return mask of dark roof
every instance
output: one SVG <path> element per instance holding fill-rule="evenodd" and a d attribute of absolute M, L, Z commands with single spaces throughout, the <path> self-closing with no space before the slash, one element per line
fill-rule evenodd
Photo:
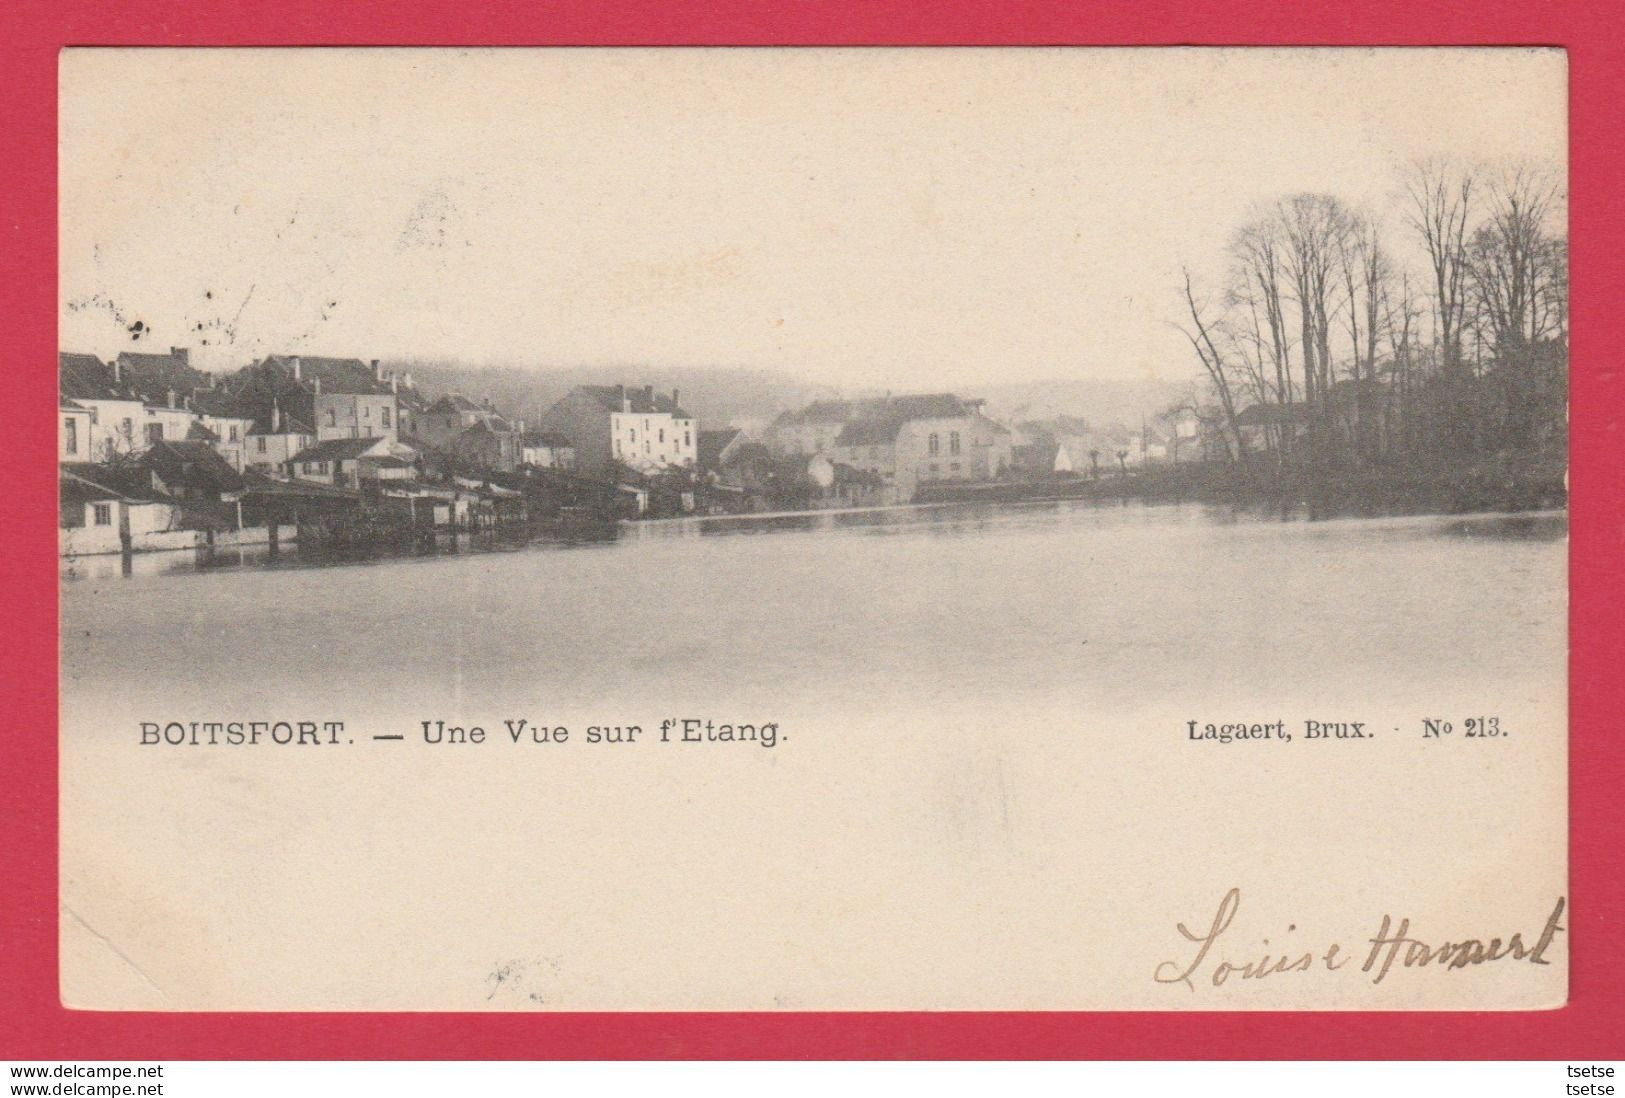
<path fill-rule="evenodd" d="M 164 484 L 172 487 L 181 486 L 208 491 L 229 492 L 240 490 L 244 483 L 239 473 L 206 442 L 190 440 L 180 441 L 161 441 L 151 444 L 141 456 L 140 463 L 153 471 Z"/>
<path fill-rule="evenodd" d="M 261 496 L 298 496 L 360 500 L 359 492 L 307 481 L 291 481 L 275 479 L 253 470 L 243 473 L 246 494 Z"/>
<path fill-rule="evenodd" d="M 201 422 L 195 420 L 189 425 L 187 436 L 188 440 L 198 440 L 211 443 L 220 441 L 220 436 Z"/>
<path fill-rule="evenodd" d="M 844 426 L 836 439 L 836 445 L 849 447 L 892 444 L 907 419 L 892 417 L 857 420 Z"/>
<path fill-rule="evenodd" d="M 610 386 L 578 385 L 576 391 L 585 394 L 607 410 L 614 412 L 622 412 L 624 399 L 633 413 L 660 413 L 669 414 L 676 418 L 695 418 L 677 405 L 672 397 L 653 391 L 647 386 L 640 388 L 623 385 Z"/>
<path fill-rule="evenodd" d="M 126 386 L 115 382 L 112 368 L 94 355 L 71 353 L 59 353 L 59 395 L 68 399 L 137 400 L 141 399 Z"/>
<path fill-rule="evenodd" d="M 319 441 L 296 454 L 291 460 L 296 462 L 317 461 L 334 461 L 353 460 L 385 439 L 381 436 L 377 437 L 331 439 Z"/>
<path fill-rule="evenodd" d="M 191 406 L 193 410 L 203 414 L 221 418 L 237 418 L 254 419 L 253 409 L 245 406 L 246 402 L 236 394 L 226 389 L 217 387 L 194 390 L 191 396 Z"/>
<path fill-rule="evenodd" d="M 847 463 L 833 463 L 834 478 L 837 483 L 855 484 L 867 487 L 879 487 L 884 485 L 884 478 L 878 474 L 859 469 Z"/>
<path fill-rule="evenodd" d="M 897 396 L 868 406 L 866 414 L 846 424 L 835 443 L 842 446 L 880 445 L 892 443 L 904 424 L 912 420 L 934 418 L 961 418 L 970 415 L 973 409 L 951 393 Z"/>
<path fill-rule="evenodd" d="M 956 396 L 948 393 L 898 396 L 887 400 L 887 414 L 899 415 L 909 419 L 936 418 L 955 418 L 969 415 L 973 409 L 969 407 Z"/>
<path fill-rule="evenodd" d="M 699 430 L 696 445 L 697 462 L 703 468 L 714 468 L 719 462 L 722 454 L 727 448 L 741 433 L 739 429 L 728 428 L 717 430 Z"/>
<path fill-rule="evenodd" d="M 573 442 L 568 436 L 558 432 L 545 431 L 541 432 L 531 431 L 524 434 L 522 439 L 523 445 L 530 447 L 544 447 L 556 449 L 573 447 Z"/>
<path fill-rule="evenodd" d="M 94 481 L 80 477 L 63 468 L 59 477 L 59 500 L 62 504 L 110 501 L 123 499 L 122 494 Z"/>
<path fill-rule="evenodd" d="M 389 382 L 377 378 L 373 367 L 357 358 L 337 358 L 318 356 L 270 355 L 263 362 L 276 366 L 291 375 L 296 358 L 299 364 L 301 383 L 311 385 L 320 379 L 323 394 L 388 394 L 393 391 Z"/>
<path fill-rule="evenodd" d="M 151 404 L 167 404 L 171 390 L 177 395 L 189 394 L 195 389 L 207 387 L 208 376 L 190 365 L 188 351 L 177 347 L 166 354 L 122 352 L 116 357 L 122 381 Z"/>
<path fill-rule="evenodd" d="M 1263 404 L 1254 404 L 1238 414 L 1235 421 L 1237 426 L 1244 427 L 1302 423 L 1309 419 L 1307 405 L 1301 401 L 1283 405 L 1275 403 Z"/>
<path fill-rule="evenodd" d="M 124 464 L 114 465 L 85 462 L 69 462 L 60 464 L 59 470 L 62 475 L 70 475 L 127 499 L 150 499 L 155 495 L 150 470 L 135 464 Z"/>
<path fill-rule="evenodd" d="M 1029 444 L 1012 447 L 1012 461 L 1023 467 L 1045 469 L 1052 469 L 1062 444 L 1051 438 Z M 1068 449 L 1068 456 L 1075 461 L 1078 457 Z"/>
<path fill-rule="evenodd" d="M 486 410 L 483 406 L 458 393 L 449 393 L 442 396 L 425 409 L 432 414 L 462 413 L 467 412 L 480 413 Z"/>
<path fill-rule="evenodd" d="M 263 360 L 239 372 L 230 383 L 237 413 L 254 421 L 250 433 L 261 434 L 293 433 L 314 434 L 310 424 L 315 423 L 314 396 L 310 388 L 293 380 L 290 372 L 273 360 Z M 280 412 L 278 425 L 273 427 L 273 410 Z"/>
<path fill-rule="evenodd" d="M 783 411 L 774 421 L 774 426 L 826 425 L 842 424 L 859 413 L 861 407 L 847 400 L 824 400 L 813 402 L 800 409 Z M 871 406 L 879 402 L 866 402 Z"/>

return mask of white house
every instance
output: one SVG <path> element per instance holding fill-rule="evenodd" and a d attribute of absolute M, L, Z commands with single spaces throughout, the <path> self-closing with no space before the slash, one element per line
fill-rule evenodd
<path fill-rule="evenodd" d="M 601 472 L 617 462 L 646 473 L 670 467 L 693 467 L 697 460 L 698 423 L 679 403 L 679 394 L 675 389 L 669 397 L 655 393 L 653 387 L 603 386 L 576 386 L 542 416 L 541 429 L 569 438 L 579 469 Z"/>

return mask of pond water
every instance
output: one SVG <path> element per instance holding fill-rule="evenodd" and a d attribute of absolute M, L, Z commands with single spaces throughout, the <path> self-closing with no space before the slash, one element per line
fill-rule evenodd
<path fill-rule="evenodd" d="M 1562 513 L 1296 521 L 1211 506 L 1068 502 L 1026 505 L 965 505 L 626 524 L 576 540 L 551 539 L 481 551 L 310 564 L 290 555 L 266 568 L 262 550 L 204 560 L 192 553 L 139 554 L 128 577 L 113 557 L 65 564 L 62 606 L 65 687 L 203 698 L 245 690 L 260 698 L 306 694 L 317 682 L 343 682 L 357 700 L 421 697 L 609 698 L 657 686 L 665 693 L 761 698 L 1023 694 L 1078 691 L 1111 698 L 1221 689 L 1243 678 L 1254 692 L 1301 680 L 1309 669 L 1328 684 L 1365 678 L 1506 681 L 1526 673 L 1529 654 L 1562 649 L 1567 524 Z"/>

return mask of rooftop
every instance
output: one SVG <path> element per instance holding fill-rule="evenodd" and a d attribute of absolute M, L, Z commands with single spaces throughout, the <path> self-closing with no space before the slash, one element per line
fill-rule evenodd
<path fill-rule="evenodd" d="M 243 485 L 242 477 L 208 442 L 194 440 L 179 441 L 156 441 L 141 456 L 141 464 L 152 471 L 167 487 L 181 486 L 207 491 L 226 492 L 239 491 Z"/>
<path fill-rule="evenodd" d="M 694 418 L 677 404 L 675 392 L 670 396 L 654 392 L 652 385 L 640 388 L 624 385 L 612 386 L 581 385 L 576 390 L 588 396 L 607 410 L 618 413 L 628 406 L 631 412 L 650 414 L 668 414 L 676 418 L 690 419 Z"/>
<path fill-rule="evenodd" d="M 323 440 L 305 448 L 295 455 L 291 460 L 296 462 L 339 461 L 353 460 L 385 441 L 384 437 L 364 437 L 362 438 L 343 438 Z"/>

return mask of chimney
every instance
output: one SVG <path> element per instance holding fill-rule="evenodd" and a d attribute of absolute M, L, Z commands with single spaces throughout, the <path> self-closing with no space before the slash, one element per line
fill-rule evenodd
<path fill-rule="evenodd" d="M 412 377 L 410 371 L 406 371 L 403 377 L 403 383 L 407 388 L 412 388 L 413 384 Z"/>
<path fill-rule="evenodd" d="M 117 385 L 122 384 L 121 356 L 114 358 L 111 362 L 111 366 L 114 384 Z"/>
<path fill-rule="evenodd" d="M 293 379 L 296 381 L 302 381 L 302 361 L 300 356 L 296 355 L 289 358 L 291 365 Z"/>
<path fill-rule="evenodd" d="M 172 387 L 167 388 L 167 406 L 171 409 L 176 408 L 176 390 Z"/>
<path fill-rule="evenodd" d="M 393 393 L 398 393 L 399 389 L 399 377 L 392 372 L 389 375 L 389 381 L 392 394 Z"/>
<path fill-rule="evenodd" d="M 371 363 L 376 381 L 384 381 L 384 373 L 379 359 L 372 359 Z"/>
<path fill-rule="evenodd" d="M 189 365 L 189 348 L 171 346 L 170 351 L 172 357 L 179 360 L 184 365 Z"/>
<path fill-rule="evenodd" d="M 313 391 L 315 396 L 320 396 L 322 387 L 321 382 L 320 376 L 313 378 Z"/>
<path fill-rule="evenodd" d="M 622 384 L 617 386 L 619 394 L 622 413 L 630 412 L 630 399 L 625 386 Z"/>
<path fill-rule="evenodd" d="M 672 391 L 672 395 L 671 399 L 672 405 L 672 414 L 676 416 L 679 406 L 679 399 L 680 391 L 675 386 Z"/>

